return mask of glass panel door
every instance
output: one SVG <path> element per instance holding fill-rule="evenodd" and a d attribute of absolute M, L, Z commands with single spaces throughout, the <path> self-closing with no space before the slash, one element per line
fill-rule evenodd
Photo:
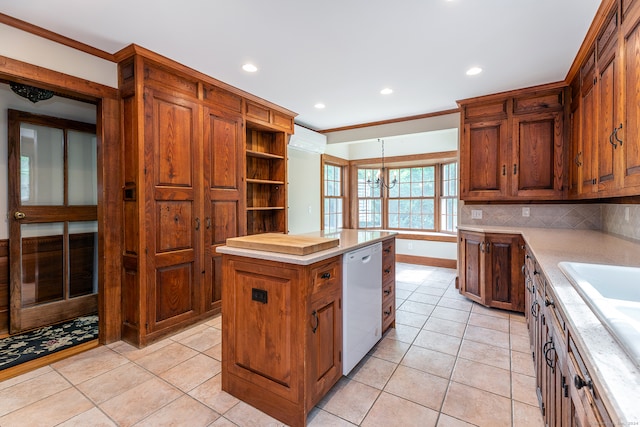
<path fill-rule="evenodd" d="M 95 125 L 86 124 L 9 110 L 9 188 L 11 284 L 10 289 L 10 332 L 14 333 L 97 312 L 97 166 Z"/>

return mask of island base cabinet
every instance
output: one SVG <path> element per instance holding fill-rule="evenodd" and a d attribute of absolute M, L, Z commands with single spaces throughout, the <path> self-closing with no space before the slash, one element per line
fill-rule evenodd
<path fill-rule="evenodd" d="M 228 255 L 223 255 L 223 342 L 222 389 L 290 426 L 305 426 L 308 412 L 341 377 L 342 319 L 342 300 L 341 256 L 306 266 Z"/>

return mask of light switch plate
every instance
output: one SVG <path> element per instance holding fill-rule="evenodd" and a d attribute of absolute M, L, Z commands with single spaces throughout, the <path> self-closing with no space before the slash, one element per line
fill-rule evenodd
<path fill-rule="evenodd" d="M 522 210 L 522 217 L 530 217 L 530 208 L 528 207 L 523 207 Z"/>
<path fill-rule="evenodd" d="M 471 212 L 471 218 L 474 219 L 482 219 L 482 210 L 472 209 Z"/>

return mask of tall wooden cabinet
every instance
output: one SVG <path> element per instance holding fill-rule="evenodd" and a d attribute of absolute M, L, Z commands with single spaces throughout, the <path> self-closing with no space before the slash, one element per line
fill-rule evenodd
<path fill-rule="evenodd" d="M 635 195 L 640 194 L 640 141 L 636 130 L 640 120 L 640 53 L 640 2 L 626 0 L 609 0 L 604 18 L 596 31 L 596 35 L 585 56 L 571 85 L 572 104 L 579 113 L 572 118 L 575 123 L 572 127 L 572 149 L 574 174 L 579 177 L 569 195 L 575 198 L 596 198 Z"/>
<path fill-rule="evenodd" d="M 247 147 L 262 147 L 263 141 L 278 140 L 279 151 L 285 147 L 286 131 L 269 123 L 260 125 L 268 131 L 268 137 L 254 137 L 255 127 L 250 131 L 246 117 L 247 102 L 246 94 L 153 53 L 132 45 L 117 54 L 122 107 L 124 174 L 123 178 L 124 228 L 122 299 L 123 339 L 142 346 L 221 310 L 222 282 L 221 256 L 216 253 L 216 247 L 225 244 L 227 238 L 247 234 L 247 200 L 264 200 L 273 194 L 272 189 L 247 190 L 247 173 L 255 163 L 247 160 Z M 261 106 L 272 115 L 274 106 Z M 282 164 L 287 156 L 280 153 L 278 159 Z M 286 225 L 285 211 L 279 222 Z M 265 176 L 253 176 L 252 179 L 261 179 Z M 279 116 L 287 117 L 284 109 Z M 292 127 L 293 115 L 288 115 Z M 286 195 L 283 181 L 282 194 Z"/>
<path fill-rule="evenodd" d="M 566 184 L 564 106 L 564 86 L 559 83 L 545 86 L 466 100 L 458 101 L 461 108 L 461 116 L 460 163 L 461 199 L 470 201 L 503 200 L 551 200 L 562 199 L 566 192 Z"/>

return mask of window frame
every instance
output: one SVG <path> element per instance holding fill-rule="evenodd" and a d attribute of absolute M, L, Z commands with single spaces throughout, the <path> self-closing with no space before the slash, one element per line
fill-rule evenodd
<path fill-rule="evenodd" d="M 389 170 L 404 168 L 435 166 L 434 209 L 434 230 L 394 228 L 389 227 L 388 208 L 389 194 L 388 189 L 383 190 L 381 195 L 382 217 L 381 227 L 372 229 L 388 229 L 406 233 L 415 232 L 422 232 L 450 234 L 457 234 L 446 230 L 442 230 L 441 223 L 441 214 L 442 174 L 443 164 L 457 163 L 459 168 L 458 151 L 448 151 L 416 155 L 398 156 L 385 159 L 385 169 L 383 173 L 384 182 L 389 182 Z M 351 182 L 351 192 L 353 196 L 351 200 L 351 210 L 352 224 L 358 225 L 359 208 L 358 185 L 358 169 L 381 168 L 381 158 L 353 160 L 349 162 Z M 459 200 L 459 184 L 456 198 Z"/>
<path fill-rule="evenodd" d="M 342 200 L 342 226 L 337 228 L 336 231 L 342 228 L 349 228 L 350 220 L 350 211 L 349 194 L 350 190 L 349 181 L 349 161 L 340 158 L 325 154 L 321 154 L 321 172 L 320 182 L 321 188 L 320 192 L 321 196 L 320 211 L 321 220 L 320 229 L 324 231 L 325 229 L 325 199 L 328 197 Z M 325 165 L 328 165 L 340 168 L 341 180 L 341 196 L 337 197 L 325 196 Z M 330 231 L 335 231 L 331 229 Z"/>

